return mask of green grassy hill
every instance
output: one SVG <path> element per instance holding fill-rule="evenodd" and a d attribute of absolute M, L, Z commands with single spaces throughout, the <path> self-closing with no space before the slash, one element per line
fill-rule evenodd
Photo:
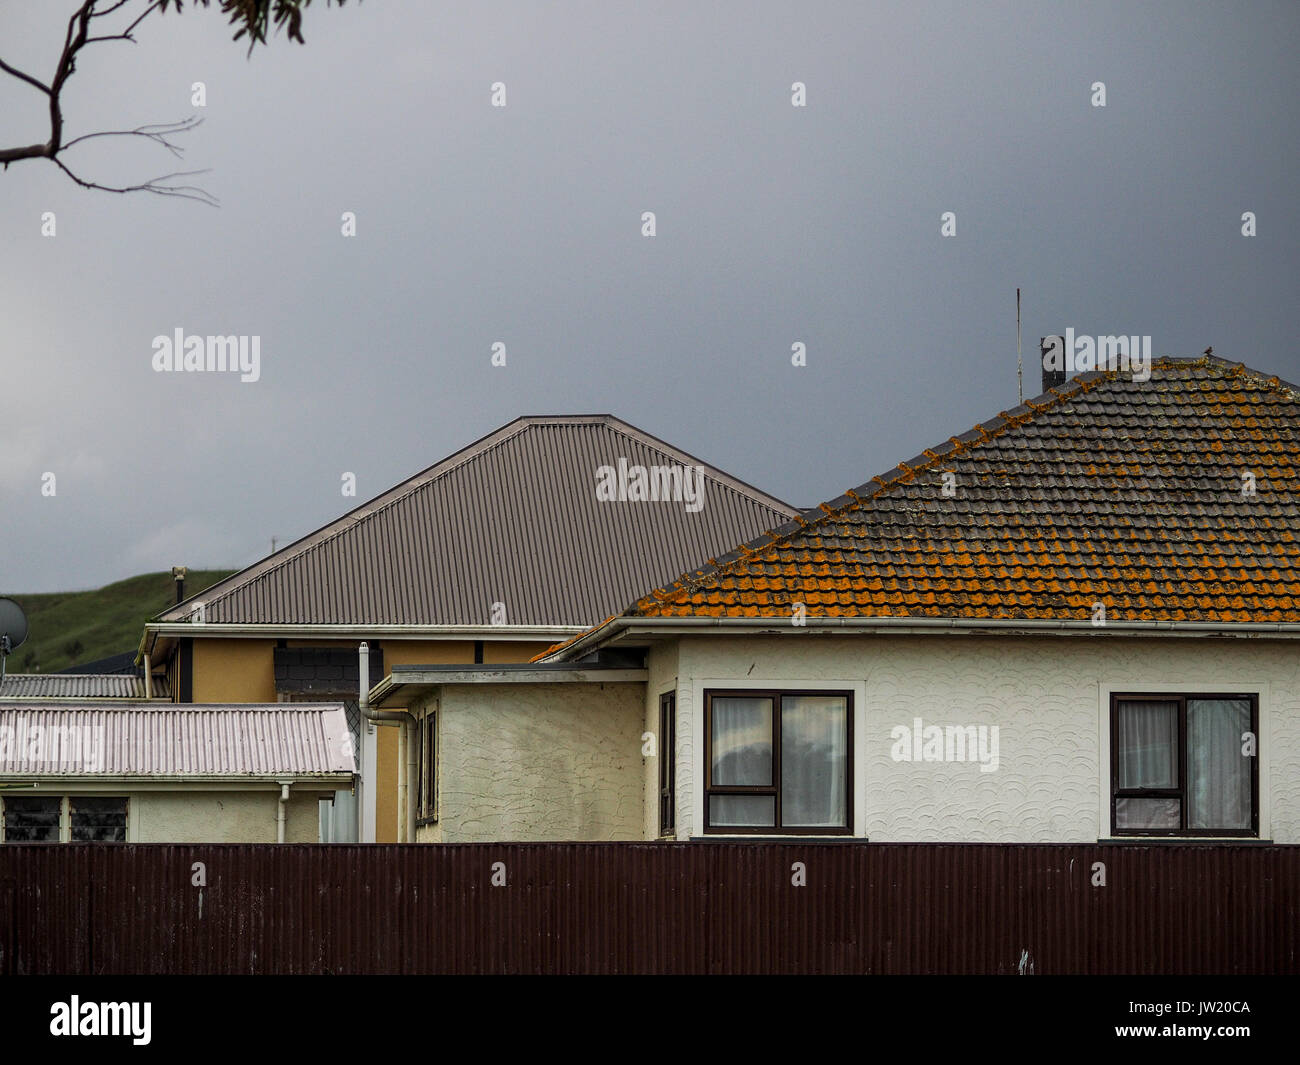
<path fill-rule="evenodd" d="M 24 594 L 0 592 L 18 603 L 28 615 L 29 638 L 7 661 L 7 672 L 49 673 L 138 648 L 145 622 L 175 601 L 175 584 L 169 571 L 133 577 L 95 590 L 68 593 Z M 228 570 L 188 571 L 185 594 L 192 595 L 231 574 Z"/>

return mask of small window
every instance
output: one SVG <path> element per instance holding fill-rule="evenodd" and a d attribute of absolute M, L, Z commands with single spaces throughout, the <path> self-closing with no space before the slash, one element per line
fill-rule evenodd
<path fill-rule="evenodd" d="M 660 836 L 676 836 L 676 830 L 674 803 L 675 785 L 675 692 L 668 692 L 660 696 L 659 762 L 660 812 Z"/>
<path fill-rule="evenodd" d="M 418 816 L 420 820 L 436 820 L 437 715 L 436 711 L 426 714 L 421 720 L 419 730 L 420 751 L 419 756 L 419 776 L 417 784 L 418 806 Z"/>
<path fill-rule="evenodd" d="M 74 797 L 70 798 L 70 841 L 75 842 L 126 842 L 127 810 L 127 798 L 87 797 Z"/>
<path fill-rule="evenodd" d="M 818 692 L 722 691 L 705 693 L 706 713 L 705 731 L 707 779 L 704 814 L 706 831 L 752 833 L 847 834 L 850 830 L 852 695 L 848 692 Z"/>
<path fill-rule="evenodd" d="M 1256 695 L 1151 695 L 1114 695 L 1111 712 L 1112 796 L 1112 830 L 1115 835 L 1174 836 L 1254 836 L 1258 834 L 1258 778 L 1257 774 L 1258 700 Z"/>
<path fill-rule="evenodd" d="M 4 800 L 4 838 L 6 842 L 60 842 L 60 816 L 62 800 L 58 797 L 28 797 L 6 796 Z"/>

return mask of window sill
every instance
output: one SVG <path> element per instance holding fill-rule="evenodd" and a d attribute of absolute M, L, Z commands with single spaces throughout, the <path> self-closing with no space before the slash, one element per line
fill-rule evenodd
<path fill-rule="evenodd" d="M 689 837 L 689 842 L 732 842 L 745 843 L 749 842 L 807 843 L 856 843 L 869 842 L 868 837 L 849 834 L 803 834 L 709 833 Z"/>
<path fill-rule="evenodd" d="M 1097 843 L 1108 845 L 1116 844 L 1163 845 L 1215 845 L 1232 844 L 1244 846 L 1274 845 L 1274 840 L 1237 836 L 1194 836 L 1180 837 L 1158 836 L 1149 837 L 1133 836 L 1123 836 L 1121 837 L 1099 837 Z"/>

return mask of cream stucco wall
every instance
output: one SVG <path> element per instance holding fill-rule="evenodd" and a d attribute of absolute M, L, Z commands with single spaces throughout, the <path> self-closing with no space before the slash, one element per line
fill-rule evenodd
<path fill-rule="evenodd" d="M 666 758 L 677 759 L 678 751 L 664 748 L 664 737 L 660 735 L 660 696 L 678 688 L 677 663 L 677 645 L 675 641 L 651 647 L 647 655 L 647 667 L 649 678 L 646 692 L 644 730 L 655 736 L 657 753 L 655 758 L 644 758 L 645 814 L 643 833 L 646 840 L 658 839 L 660 834 L 659 785 L 661 761 Z M 680 781 L 683 771 L 683 766 L 677 765 L 677 776 Z M 689 773 L 689 762 L 685 770 Z M 680 734 L 680 714 L 678 718 Z"/>
<path fill-rule="evenodd" d="M 128 793 L 128 839 L 133 842 L 216 842 L 277 843 L 278 788 L 254 791 L 144 791 Z M 319 792 L 291 791 L 286 813 L 286 843 L 315 843 L 319 841 Z"/>
<path fill-rule="evenodd" d="M 1110 831 L 1103 732 L 1109 727 L 1104 709 L 1110 690 L 1258 692 L 1261 700 L 1261 837 L 1300 844 L 1300 642 L 1179 638 L 867 637 L 802 635 L 747 638 L 686 638 L 678 644 L 678 834 L 681 839 L 703 832 L 703 690 L 715 687 L 835 687 L 854 691 L 855 833 L 879 841 L 1093 842 Z M 894 726 L 910 727 L 917 716 L 926 724 L 999 726 L 999 769 L 982 773 L 977 763 L 905 762 L 892 759 Z M 659 689 L 652 683 L 645 694 L 646 721 L 658 703 Z"/>
<path fill-rule="evenodd" d="M 640 840 L 644 832 L 644 772 L 641 751 L 644 711 L 644 684 L 453 685 L 442 688 L 438 701 L 438 823 L 417 830 L 418 842 L 517 841 L 574 840 Z"/>
<path fill-rule="evenodd" d="M 274 654 L 276 639 L 206 637 L 200 635 L 193 639 L 192 662 L 193 702 L 238 703 L 276 702 Z M 376 743 L 376 843 L 397 842 L 403 837 L 405 828 L 399 801 L 399 786 L 405 754 L 399 728 L 378 727 L 371 735 Z M 371 647 L 382 646 L 385 671 L 397 665 L 467 664 L 474 662 L 475 640 L 388 640 L 371 641 Z M 547 642 L 483 640 L 483 658 L 486 663 L 524 662 L 548 648 Z M 287 639 L 287 647 L 355 649 L 359 641 L 318 638 Z M 180 690 L 173 677 L 173 692 Z M 382 678 L 373 675 L 372 684 Z"/>

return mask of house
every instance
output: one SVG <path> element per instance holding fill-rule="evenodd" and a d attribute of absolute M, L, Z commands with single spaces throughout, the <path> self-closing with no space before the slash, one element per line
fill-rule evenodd
<path fill-rule="evenodd" d="M 359 804 L 350 785 L 322 808 L 322 840 L 399 842 L 414 835 L 407 799 L 419 750 L 403 728 L 361 726 L 357 648 L 367 643 L 373 677 L 407 664 L 480 665 L 523 663 L 618 611 L 646 588 L 662 584 L 700 561 L 789 520 L 795 509 L 611 415 L 521 417 L 272 555 L 165 611 L 147 624 L 139 649 L 145 672 L 178 703 L 266 704 L 323 700 L 343 702 L 360 755 Z"/>
<path fill-rule="evenodd" d="M 298 704 L 287 706 L 174 705 L 168 702 L 86 698 L 37 700 L 11 696 L 0 703 L 0 842 L 317 842 L 320 800 L 351 784 L 356 762 L 342 704 Z"/>
<path fill-rule="evenodd" d="M 413 796 L 421 842 L 819 837 L 896 842 L 1076 842 L 1207 839 L 1300 841 L 1300 388 L 1208 355 L 1155 361 L 1148 381 L 1117 370 L 1083 374 L 934 448 L 632 600 L 622 611 L 523 666 L 391 665 L 368 697 L 373 706 L 406 708 L 418 728 L 421 757 Z"/>

